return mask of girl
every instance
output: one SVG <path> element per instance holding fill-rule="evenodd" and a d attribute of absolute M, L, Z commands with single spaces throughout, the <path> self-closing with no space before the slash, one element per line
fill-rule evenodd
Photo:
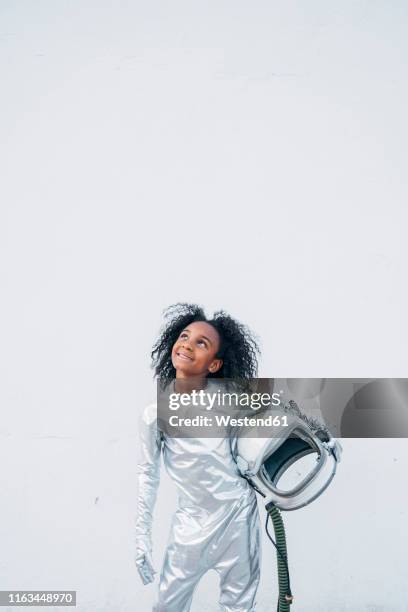
<path fill-rule="evenodd" d="M 220 577 L 220 610 L 224 612 L 252 612 L 255 608 L 255 598 L 260 576 L 260 533 L 256 494 L 245 479 L 241 477 L 233 457 L 234 440 L 230 438 L 174 438 L 161 433 L 157 427 L 157 405 L 150 405 L 144 411 L 140 425 L 141 455 L 137 470 L 139 483 L 135 562 L 144 585 L 154 580 L 155 571 L 152 564 L 152 518 L 160 474 L 160 456 L 162 452 L 167 471 L 179 489 L 179 505 L 173 519 L 159 584 L 159 596 L 153 612 L 189 612 L 194 590 L 202 576 L 210 569 L 216 570 Z M 210 321 L 199 306 L 190 304 L 177 304 L 168 308 L 165 314 L 166 322 L 151 354 L 155 373 L 162 389 L 172 383 L 176 392 L 191 391 L 200 379 L 225 378 L 248 380 L 256 376 L 258 345 L 248 328 L 221 311 L 216 312 Z"/>

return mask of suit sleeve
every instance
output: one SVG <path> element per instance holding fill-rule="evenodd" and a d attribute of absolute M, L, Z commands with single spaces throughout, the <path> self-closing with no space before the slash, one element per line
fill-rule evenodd
<path fill-rule="evenodd" d="M 153 515 L 160 478 L 160 459 L 162 443 L 162 438 L 157 426 L 157 410 L 156 405 L 149 405 L 144 411 L 139 421 L 139 444 L 137 470 L 138 490 L 136 525 L 136 537 L 139 542 L 147 539 L 151 541 Z"/>

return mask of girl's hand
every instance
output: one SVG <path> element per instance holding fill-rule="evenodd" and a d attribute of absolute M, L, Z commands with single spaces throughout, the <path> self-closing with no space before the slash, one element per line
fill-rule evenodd
<path fill-rule="evenodd" d="M 136 566 L 142 581 L 144 585 L 148 584 L 154 581 L 154 577 L 157 572 L 153 567 L 151 550 L 149 550 L 146 546 L 136 547 L 135 562 Z"/>

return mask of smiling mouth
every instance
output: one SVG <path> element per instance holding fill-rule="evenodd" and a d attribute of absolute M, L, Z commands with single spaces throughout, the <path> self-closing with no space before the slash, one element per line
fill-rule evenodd
<path fill-rule="evenodd" d="M 175 354 L 180 358 L 184 360 L 187 360 L 192 361 L 192 358 L 182 353 L 178 352 Z"/>

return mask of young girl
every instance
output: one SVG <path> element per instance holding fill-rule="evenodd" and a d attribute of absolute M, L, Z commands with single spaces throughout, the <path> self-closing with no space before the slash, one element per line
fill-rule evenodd
<path fill-rule="evenodd" d="M 255 608 L 255 598 L 260 576 L 260 526 L 255 492 L 245 479 L 241 477 L 233 457 L 233 440 L 229 438 L 176 438 L 167 436 L 157 429 L 157 407 L 154 403 L 145 409 L 140 423 L 141 455 L 137 470 L 139 483 L 135 562 L 144 585 L 154 580 L 155 571 L 152 564 L 152 518 L 160 474 L 160 456 L 162 451 L 167 471 L 179 489 L 179 505 L 172 522 L 171 531 L 160 578 L 158 601 L 153 612 L 189 612 L 194 590 L 202 576 L 210 569 L 216 570 L 220 577 L 220 609 L 224 612 L 252 612 Z M 258 347 L 249 329 L 220 310 L 209 321 L 200 306 L 188 304 L 176 304 L 166 310 L 166 322 L 152 352 L 153 366 L 162 388 L 172 383 L 176 392 L 195 389 L 196 380 L 222 378 L 248 380 L 256 376 Z"/>

